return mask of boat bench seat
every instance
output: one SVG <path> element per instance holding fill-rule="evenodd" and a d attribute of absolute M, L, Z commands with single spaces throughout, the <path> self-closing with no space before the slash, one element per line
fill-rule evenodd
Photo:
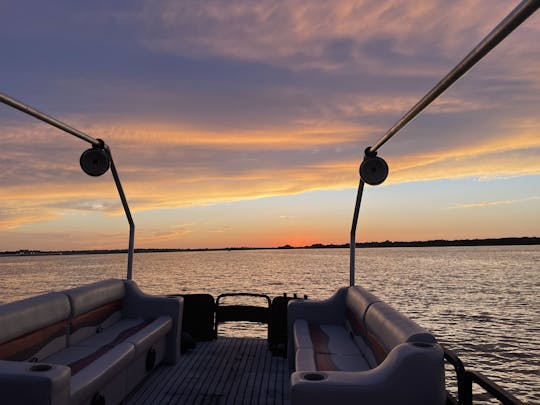
<path fill-rule="evenodd" d="M 293 404 L 361 403 L 366 404 L 402 403 L 409 404 L 443 404 L 446 400 L 443 351 L 432 334 L 361 287 L 340 288 L 333 297 L 324 301 L 290 301 L 288 308 L 288 325 L 289 329 L 288 358 L 291 374 L 291 400 Z"/>
<path fill-rule="evenodd" d="M 15 403 L 72 404 L 98 403 L 104 399 L 107 403 L 118 403 L 156 366 L 163 361 L 172 364 L 179 360 L 183 299 L 150 296 L 142 293 L 133 281 L 111 279 L 60 292 L 55 292 L 0 306 L 0 399 Z"/>

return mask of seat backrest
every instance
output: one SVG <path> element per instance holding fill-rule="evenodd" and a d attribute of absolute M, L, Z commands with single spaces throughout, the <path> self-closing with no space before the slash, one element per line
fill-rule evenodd
<path fill-rule="evenodd" d="M 365 324 L 365 316 L 370 306 L 377 302 L 381 302 L 381 300 L 367 290 L 359 286 L 348 287 L 345 301 L 346 323 L 345 325 L 348 330 L 351 337 L 359 347 L 371 368 L 376 367 L 378 363 L 371 349 L 367 343 L 367 332 Z"/>
<path fill-rule="evenodd" d="M 365 289 L 359 286 L 353 286 L 348 288 L 345 300 L 346 322 L 347 326 L 353 334 L 365 338 L 366 332 L 364 321 L 366 312 L 370 305 L 376 302 L 380 302 L 381 300 Z"/>
<path fill-rule="evenodd" d="M 389 352 L 399 344 L 408 342 L 437 343 L 433 335 L 410 319 L 380 300 L 380 302 L 376 302 L 369 306 L 365 315 L 364 320 L 366 331 L 366 342 L 371 349 L 379 365 L 384 360 Z"/>
<path fill-rule="evenodd" d="M 62 349 L 67 346 L 68 320 L 70 313 L 70 304 L 68 299 L 64 294 L 54 292 L 6 304 L 0 306 L 0 359 L 18 361 L 38 361 Z"/>
<path fill-rule="evenodd" d="M 115 279 L 109 279 L 64 291 L 63 293 L 67 295 L 71 304 L 71 318 L 69 324 L 69 345 L 75 344 L 94 334 L 100 330 L 109 326 L 121 319 L 125 290 L 124 284 L 123 280 Z"/>

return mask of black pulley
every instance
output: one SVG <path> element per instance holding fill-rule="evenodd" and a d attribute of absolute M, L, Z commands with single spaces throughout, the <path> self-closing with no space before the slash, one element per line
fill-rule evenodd
<path fill-rule="evenodd" d="M 93 147 L 83 152 L 80 158 L 80 165 L 83 171 L 87 174 L 91 176 L 100 176 L 108 170 L 110 166 L 110 162 L 109 157 L 106 151 L 102 149 L 97 147 Z"/>
<path fill-rule="evenodd" d="M 384 182 L 388 175 L 389 169 L 387 164 L 384 159 L 378 157 L 373 154 L 366 153 L 366 156 L 360 166 L 360 176 L 362 180 L 366 183 L 370 185 L 378 185 Z"/>

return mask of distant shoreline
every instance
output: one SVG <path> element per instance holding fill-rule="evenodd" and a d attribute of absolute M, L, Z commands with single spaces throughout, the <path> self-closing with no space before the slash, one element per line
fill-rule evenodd
<path fill-rule="evenodd" d="M 513 237 L 509 238 L 470 239 L 450 240 L 407 241 L 392 241 L 357 243 L 356 248 L 375 248 L 398 247 L 444 247 L 459 246 L 463 247 L 470 246 L 504 246 L 527 245 L 540 245 L 540 237 Z M 285 245 L 277 247 L 235 247 L 213 248 L 194 248 L 190 249 L 174 248 L 141 248 L 135 249 L 135 253 L 157 253 L 180 252 L 230 251 L 247 250 L 281 250 L 304 249 L 324 249 L 349 248 L 349 244 L 322 244 L 318 243 L 307 246 L 297 246 Z M 0 252 L 0 256 L 37 256 L 70 255 L 107 254 L 116 254 L 127 253 L 127 249 L 97 249 L 95 250 L 75 250 L 53 251 L 27 250 L 8 251 Z"/>

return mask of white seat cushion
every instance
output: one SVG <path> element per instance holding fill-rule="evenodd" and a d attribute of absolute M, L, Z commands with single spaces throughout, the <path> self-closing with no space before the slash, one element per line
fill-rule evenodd
<path fill-rule="evenodd" d="M 303 320 L 298 320 L 294 322 L 293 329 L 293 333 L 294 339 L 295 349 L 313 349 L 313 345 L 309 330 L 309 325 L 307 321 Z"/>
<path fill-rule="evenodd" d="M 313 323 L 309 323 L 304 320 L 297 320 L 294 324 L 293 328 L 295 349 L 310 349 L 320 353 L 331 353 L 347 355 L 348 354 L 357 354 L 360 348 L 355 344 L 354 340 L 343 326 L 331 324 L 318 325 Z"/>
<path fill-rule="evenodd" d="M 295 367 L 296 371 L 317 371 L 317 366 L 315 362 L 315 357 L 314 353 L 312 349 L 298 349 L 295 354 Z"/>
<path fill-rule="evenodd" d="M 328 324 L 318 325 L 313 323 L 309 323 L 304 320 L 297 320 L 293 326 L 295 347 L 296 351 L 295 356 L 295 369 L 298 371 L 364 371 L 372 368 L 363 353 L 361 349 L 357 344 L 356 339 L 362 338 L 352 335 L 344 326 L 333 324 Z"/>
<path fill-rule="evenodd" d="M 173 322 L 169 316 L 161 316 L 156 319 L 137 332 L 129 336 L 125 341 L 131 343 L 135 346 L 135 356 L 138 356 L 146 352 L 151 346 L 156 344 L 162 338 L 171 330 Z"/>
<path fill-rule="evenodd" d="M 130 336 L 136 333 L 148 325 L 150 323 L 140 318 L 124 318 L 110 326 L 97 333 L 96 333 L 85 339 L 76 343 L 77 346 L 101 347 L 107 345 L 114 345 L 126 340 Z"/>
<path fill-rule="evenodd" d="M 130 343 L 124 342 L 112 348 L 82 369 L 77 373 L 71 377 L 71 402 L 78 403 L 94 395 L 98 390 L 120 374 L 125 372 L 126 367 L 131 363 L 135 356 L 134 346 Z M 121 389 L 120 397 L 125 396 L 125 385 L 116 389 Z"/>
<path fill-rule="evenodd" d="M 340 325 L 325 324 L 321 325 L 315 325 L 311 324 L 310 329 L 313 340 L 316 334 L 322 332 L 323 336 L 320 336 L 316 339 L 321 340 L 320 344 L 314 342 L 315 351 L 319 353 L 327 353 L 345 355 L 354 355 L 359 353 L 360 349 L 355 343 L 353 339 L 344 327 Z M 324 341 L 326 341 L 326 345 L 324 345 Z"/>
<path fill-rule="evenodd" d="M 361 353 L 346 355 L 321 353 L 315 353 L 315 361 L 318 371 L 363 371 L 370 370 L 371 368 L 365 358 Z"/>

